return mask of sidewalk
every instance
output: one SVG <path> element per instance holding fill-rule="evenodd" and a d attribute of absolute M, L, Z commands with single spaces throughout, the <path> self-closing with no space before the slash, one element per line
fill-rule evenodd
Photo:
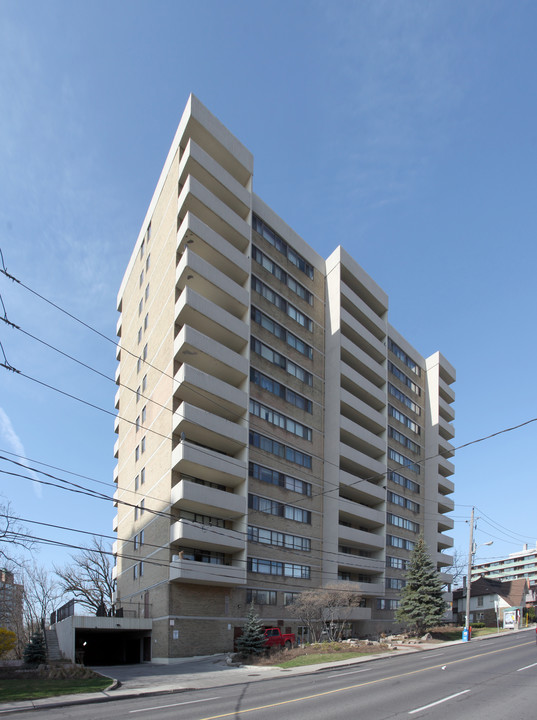
<path fill-rule="evenodd" d="M 462 643 L 462 639 L 457 641 L 424 643 L 400 647 L 396 650 L 390 652 L 337 662 L 325 663 L 289 669 L 261 666 L 227 666 L 225 655 L 184 658 L 179 662 L 172 665 L 157 665 L 153 664 L 92 668 L 103 675 L 110 677 L 111 683 L 106 690 L 94 693 L 87 693 L 0 704 L 0 714 L 6 714 L 37 709 L 46 709 L 164 694 L 180 693 L 188 690 L 205 689 L 253 682 L 285 675 L 301 675 L 368 662 L 376 661 L 408 653 L 423 652 Z M 504 633 L 496 633 L 472 639 L 472 643 L 498 637 Z M 515 632 L 534 630 L 534 628 L 523 628 Z"/>

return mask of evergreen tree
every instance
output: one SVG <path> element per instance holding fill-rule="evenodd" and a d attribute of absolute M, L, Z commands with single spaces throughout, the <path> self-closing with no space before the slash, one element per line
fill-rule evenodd
<path fill-rule="evenodd" d="M 253 601 L 250 606 L 246 622 L 243 628 L 243 634 L 237 640 L 237 650 L 245 657 L 262 654 L 265 650 L 265 642 L 266 640 L 263 628 L 256 612 L 255 611 Z"/>
<path fill-rule="evenodd" d="M 35 665 L 44 664 L 46 661 L 46 647 L 44 637 L 42 632 L 35 632 L 32 636 L 29 642 L 24 649 L 23 659 L 26 664 Z"/>
<path fill-rule="evenodd" d="M 407 623 L 418 635 L 422 635 L 429 629 L 439 624 L 443 621 L 446 605 L 443 596 L 442 584 L 439 578 L 435 567 L 429 556 L 423 535 L 420 535 L 410 559 L 410 563 L 406 578 L 406 584 L 401 593 L 400 605 L 396 613 L 396 620 Z"/>

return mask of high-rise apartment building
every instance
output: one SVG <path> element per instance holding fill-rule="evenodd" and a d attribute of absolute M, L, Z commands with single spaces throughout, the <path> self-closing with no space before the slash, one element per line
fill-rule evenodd
<path fill-rule="evenodd" d="M 530 587 L 537 585 L 537 547 L 529 549 L 526 543 L 522 550 L 508 555 L 508 557 L 483 562 L 472 565 L 471 576 L 472 581 L 477 580 L 480 576 L 502 581 L 511 581 L 521 579 L 526 579 Z"/>
<path fill-rule="evenodd" d="M 117 604 L 128 614 L 152 618 L 151 643 L 144 644 L 144 656 L 163 659 L 230 649 L 252 601 L 265 624 L 301 632 L 292 604 L 298 592 L 330 585 L 356 589 L 362 602 L 344 613 L 352 634 L 375 633 L 390 627 L 414 542 L 422 531 L 444 584 L 449 584 L 451 512 L 453 412 L 455 370 L 439 352 L 425 359 L 388 323 L 388 296 L 341 246 L 324 260 L 253 192 L 253 155 L 194 97 L 190 96 L 137 241 L 119 292 L 116 446 L 116 556 Z"/>

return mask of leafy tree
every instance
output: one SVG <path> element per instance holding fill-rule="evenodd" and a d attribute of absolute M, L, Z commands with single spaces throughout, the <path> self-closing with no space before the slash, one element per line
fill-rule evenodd
<path fill-rule="evenodd" d="M 243 628 L 243 634 L 237 640 L 237 648 L 241 655 L 245 657 L 256 655 L 261 655 L 265 650 L 265 639 L 264 631 L 259 618 L 255 611 L 253 601 L 250 606 L 245 626 Z"/>
<path fill-rule="evenodd" d="M 45 640 L 42 632 L 35 632 L 32 636 L 24 651 L 23 659 L 26 664 L 35 665 L 46 663 L 46 649 Z"/>
<path fill-rule="evenodd" d="M 60 580 L 60 589 L 64 595 L 71 595 L 83 606 L 95 613 L 109 610 L 113 603 L 113 585 L 111 552 L 101 539 L 94 537 L 92 545 L 76 555 L 72 556 L 73 564 L 62 569 L 54 568 Z"/>
<path fill-rule="evenodd" d="M 1 626 L 0 631 L 0 657 L 2 657 L 8 653 L 15 648 L 17 642 L 17 638 L 16 633 Z"/>
<path fill-rule="evenodd" d="M 420 535 L 410 559 L 410 564 L 406 577 L 406 584 L 401 593 L 401 602 L 396 614 L 396 620 L 405 622 L 419 635 L 424 634 L 428 629 L 441 623 L 444 617 L 446 606 L 443 596 L 442 584 L 438 577 L 436 569 L 430 558 L 423 535 Z"/>

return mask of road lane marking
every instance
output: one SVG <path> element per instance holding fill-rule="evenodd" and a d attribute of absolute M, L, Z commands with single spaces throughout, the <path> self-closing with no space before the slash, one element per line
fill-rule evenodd
<path fill-rule="evenodd" d="M 408 712 L 408 714 L 413 714 L 430 708 L 440 704 L 448 701 L 459 696 L 470 692 L 470 689 L 468 689 L 452 695 L 451 695 L 441 699 L 429 704 L 413 710 Z"/>
<path fill-rule="evenodd" d="M 130 714 L 134 713 L 147 712 L 175 707 L 198 703 L 211 701 L 212 700 L 221 699 L 218 697 L 207 698 L 198 700 L 188 701 L 178 703 L 170 704 L 159 706 L 134 710 L 129 711 Z"/>
<path fill-rule="evenodd" d="M 525 670 L 536 666 L 537 664 L 537 663 L 534 663 L 529 665 L 518 669 L 517 672 Z"/>
<path fill-rule="evenodd" d="M 383 682 L 388 682 L 443 667 L 443 664 L 439 664 L 396 675 L 365 682 L 301 697 L 260 706 L 233 711 L 200 719 L 203 720 L 219 720 L 223 718 L 235 716 L 257 711 L 264 710 L 330 695 Z M 505 648 L 501 648 L 448 662 L 446 665 L 453 665 L 462 662 L 466 662 L 487 655 L 495 654 L 511 650 L 517 650 L 524 645 L 534 645 L 533 639 L 531 642 L 522 643 L 518 645 Z"/>
<path fill-rule="evenodd" d="M 361 673 L 372 670 L 374 668 L 367 668 L 365 669 L 357 670 L 353 671 L 349 671 L 330 675 L 330 678 L 349 675 L 354 674 Z"/>
<path fill-rule="evenodd" d="M 443 652 L 434 653 L 430 653 L 428 651 L 425 659 L 428 659 L 432 657 L 440 656 L 444 654 Z"/>

